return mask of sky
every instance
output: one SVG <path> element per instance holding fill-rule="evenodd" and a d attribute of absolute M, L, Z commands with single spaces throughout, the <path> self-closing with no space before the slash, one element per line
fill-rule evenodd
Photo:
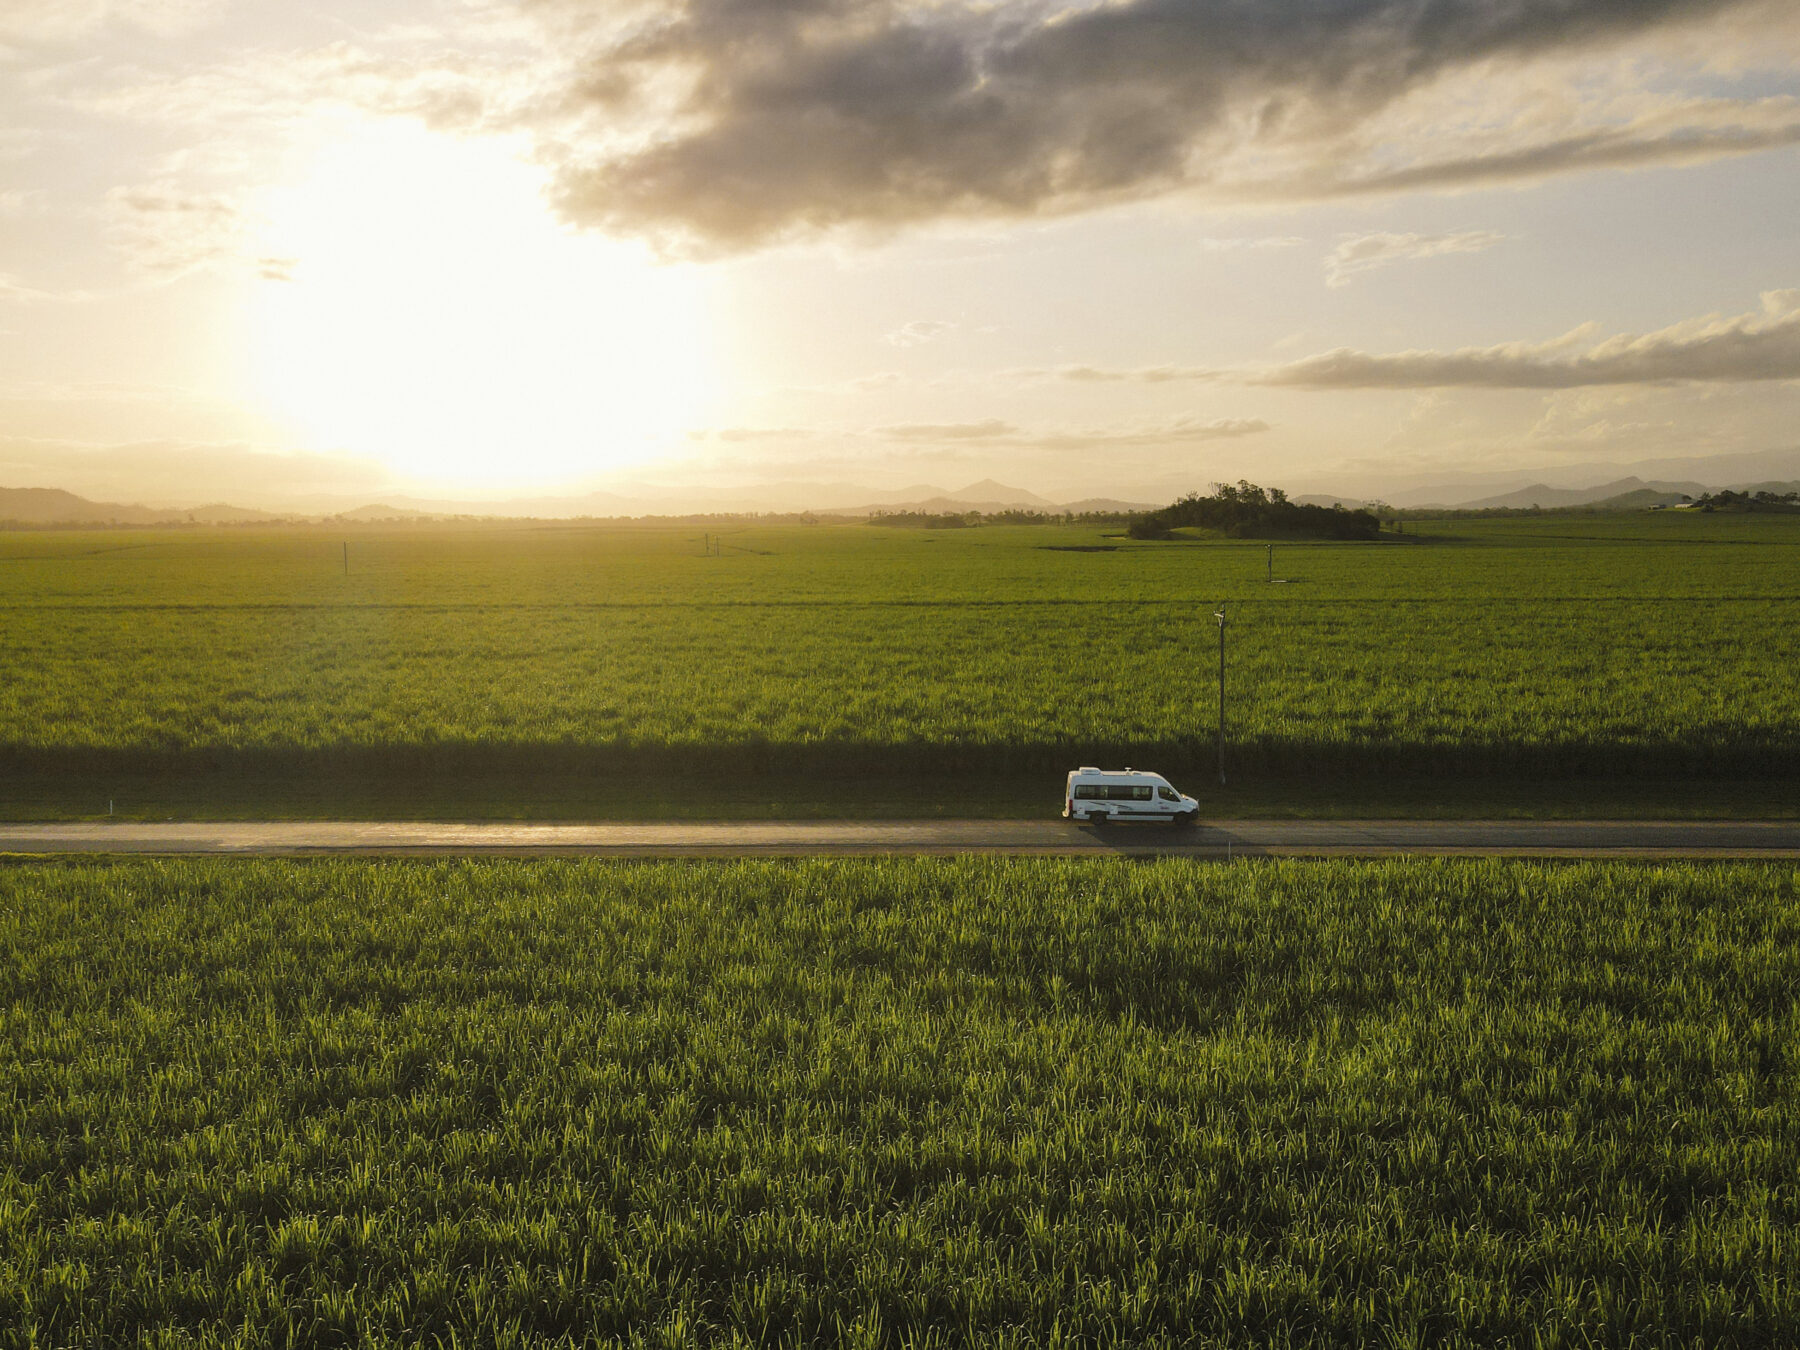
<path fill-rule="evenodd" d="M 484 497 L 648 489 L 776 504 L 993 478 L 1061 502 L 1093 495 L 1155 502 L 1239 477 L 1304 491 L 1378 494 L 1414 484 L 1512 474 L 1593 478 L 1655 461 L 1724 480 L 1800 442 L 1800 14 L 1791 0 L 1087 0 L 1067 4 L 930 0 L 438 0 L 0 0 L 0 486 L 59 486 L 100 500 L 281 506 L 320 497 Z"/>

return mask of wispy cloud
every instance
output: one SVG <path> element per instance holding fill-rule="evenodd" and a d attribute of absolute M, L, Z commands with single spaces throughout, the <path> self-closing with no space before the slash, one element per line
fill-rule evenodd
<path fill-rule="evenodd" d="M 1025 428 L 993 418 L 983 422 L 880 427 L 874 433 L 886 439 L 914 442 L 977 442 L 1023 449 L 1063 451 L 1110 446 L 1148 448 L 1243 437 L 1269 431 L 1270 424 L 1259 418 L 1200 418 L 1189 415 L 1165 420 L 1073 428 Z"/>
<path fill-rule="evenodd" d="M 1087 426 L 1023 425 L 997 418 L 960 422 L 879 425 L 858 431 L 837 428 L 732 428 L 691 433 L 691 439 L 741 444 L 790 442 L 811 439 L 820 444 L 852 445 L 873 440 L 923 454 L 962 446 L 970 451 L 1024 450 L 1057 452 L 1101 447 L 1142 448 L 1168 447 L 1251 436 L 1271 430 L 1269 422 L 1259 418 L 1231 417 L 1204 418 L 1190 415 Z"/>
<path fill-rule="evenodd" d="M 1326 284 L 1334 289 L 1346 286 L 1358 274 L 1407 260 L 1483 251 L 1505 240 L 1508 236 L 1491 230 L 1474 230 L 1452 233 L 1428 234 L 1381 232 L 1343 238 L 1324 260 Z"/>
<path fill-rule="evenodd" d="M 815 433 L 809 428 L 787 426 L 770 427 L 730 426 L 711 430 L 703 429 L 688 433 L 692 439 L 706 439 L 710 437 L 722 442 L 738 444 L 771 441 L 788 441 L 810 438 Z"/>
<path fill-rule="evenodd" d="M 8 0 L 0 9 L 0 57 L 10 49 L 52 47 L 81 40 L 109 23 L 165 36 L 199 26 L 225 8 L 227 0 Z"/>
<path fill-rule="evenodd" d="M 1138 367 L 1065 366 L 1054 368 L 1022 368 L 997 372 L 994 378 L 1019 381 L 1058 380 L 1080 383 L 1236 383 L 1312 389 L 1430 389 L 1434 388 L 1567 389 L 1595 386 L 1681 383 L 1734 383 L 1800 380 L 1800 288 L 1765 291 L 1761 310 L 1734 316 L 1704 315 L 1648 334 L 1601 337 L 1602 325 L 1592 321 L 1551 339 L 1445 351 L 1412 350 L 1379 355 L 1344 347 L 1274 366 L 1190 366 L 1167 364 Z"/>
<path fill-rule="evenodd" d="M 0 273 L 0 301 L 58 302 L 75 303 L 89 302 L 101 297 L 101 293 L 87 290 L 51 291 L 32 286 L 13 274 Z"/>
<path fill-rule="evenodd" d="M 1206 237 L 1198 241 L 1203 252 L 1234 252 L 1248 250 L 1261 251 L 1297 247 L 1308 242 L 1304 237 L 1288 235 L 1280 236 Z"/>
<path fill-rule="evenodd" d="M 1461 190 L 1528 182 L 1571 173 L 1686 165 L 1800 145 L 1800 99 L 1782 95 L 1750 100 L 1685 100 L 1669 98 L 1637 115 L 1615 123 L 1554 128 L 1526 128 L 1523 135 L 1464 138 L 1461 154 L 1432 148 L 1428 139 L 1399 166 L 1349 156 L 1331 173 L 1315 172 L 1242 185 L 1244 196 L 1310 199 L 1373 196 L 1424 190 Z"/>
<path fill-rule="evenodd" d="M 1765 292 L 1762 311 L 1728 317 L 1705 316 L 1644 335 L 1616 335 L 1571 355 L 1568 351 L 1593 332 L 1592 325 L 1544 343 L 1513 343 L 1451 351 L 1409 351 L 1374 354 L 1343 348 L 1243 376 L 1249 383 L 1311 389 L 1422 389 L 1426 388 L 1565 389 L 1594 386 L 1689 382 L 1722 383 L 1800 380 L 1800 289 Z"/>
<path fill-rule="evenodd" d="M 169 181 L 116 188 L 108 196 L 107 209 L 112 240 L 139 274 L 156 280 L 169 280 L 209 265 L 239 257 L 247 224 L 244 212 L 231 196 L 223 193 L 191 191 Z"/>
<path fill-rule="evenodd" d="M 1225 440 L 1260 434 L 1271 430 L 1270 424 L 1259 418 L 1222 418 L 1206 419 L 1183 417 L 1160 423 L 1044 433 L 1032 437 L 1029 442 L 1033 447 L 1048 450 L 1077 450 L 1111 446 L 1148 448 Z"/>
<path fill-rule="evenodd" d="M 1008 373 L 1018 378 L 1033 379 L 1055 379 L 1078 383 L 1124 383 L 1129 382 L 1155 384 L 1191 381 L 1211 381 L 1229 377 L 1229 372 L 1220 368 L 1166 364 L 1142 367 L 1101 367 L 1090 365 L 1072 364 L 1054 368 L 1027 368 Z"/>
<path fill-rule="evenodd" d="M 1018 428 L 1009 423 L 996 418 L 973 422 L 937 424 L 905 424 L 876 427 L 874 434 L 890 439 L 907 440 L 982 440 L 1015 434 Z"/>
<path fill-rule="evenodd" d="M 907 323 L 885 335 L 885 342 L 898 347 L 912 347 L 933 341 L 957 327 L 953 321 L 937 320 L 916 320 Z"/>

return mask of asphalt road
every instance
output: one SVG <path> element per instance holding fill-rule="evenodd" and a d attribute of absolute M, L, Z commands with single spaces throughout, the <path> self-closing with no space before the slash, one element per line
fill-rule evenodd
<path fill-rule="evenodd" d="M 1177 829 L 1162 825 L 1096 827 L 1046 820 L 668 822 L 569 824 L 467 824 L 420 822 L 216 822 L 0 824 L 0 855 L 111 854 L 265 856 L 344 855 L 476 855 L 666 857 L 853 855 L 1167 855 L 1212 858 L 1263 856 L 1375 857 L 1391 855 L 1800 859 L 1800 821 L 1356 821 L 1236 820 Z"/>

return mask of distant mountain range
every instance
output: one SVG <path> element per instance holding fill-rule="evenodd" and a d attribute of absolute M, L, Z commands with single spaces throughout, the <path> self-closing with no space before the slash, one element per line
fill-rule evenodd
<path fill-rule="evenodd" d="M 55 488 L 0 488 L 0 523 L 24 526 L 234 524 L 281 521 L 342 521 L 359 523 L 477 517 L 554 519 L 811 512 L 862 518 L 884 512 L 915 512 L 937 515 L 1015 510 L 1118 513 L 1156 509 L 1167 502 L 1096 497 L 1060 502 L 988 478 L 953 492 L 927 483 L 885 492 L 851 484 L 782 483 L 744 490 L 701 490 L 647 486 L 632 494 L 598 491 L 580 495 L 473 501 L 390 496 L 376 503 L 347 497 L 317 496 L 296 500 L 288 511 L 272 511 L 218 503 L 181 507 L 95 501 Z M 1579 508 L 1626 511 L 1674 505 L 1718 489 L 1785 492 L 1800 490 L 1800 480 L 1724 476 L 1711 481 L 1628 476 L 1582 486 L 1531 483 L 1494 492 L 1496 475 L 1474 475 L 1465 485 L 1413 488 L 1385 498 L 1391 505 L 1429 509 Z M 1720 462 L 1720 468 L 1800 467 L 1799 451 L 1770 456 L 1739 456 Z M 1364 507 L 1373 500 L 1323 493 L 1295 494 L 1297 503 Z M 1679 461 L 1691 470 L 1705 461 Z"/>
<path fill-rule="evenodd" d="M 1575 463 L 1533 470 L 1508 469 L 1411 475 L 1366 473 L 1357 487 L 1358 493 L 1404 507 L 1470 507 L 1518 492 L 1542 494 L 1545 489 L 1572 489 L 1592 496 L 1595 502 L 1628 490 L 1617 485 L 1634 478 L 1645 485 L 1674 485 L 1684 492 L 1699 484 L 1706 490 L 1739 489 L 1800 478 L 1800 446 L 1772 450 L 1711 456 L 1668 457 L 1625 463 Z"/>
<path fill-rule="evenodd" d="M 1700 482 L 1648 482 L 1632 476 L 1584 489 L 1553 487 L 1539 483 L 1509 492 L 1464 503 L 1466 509 L 1590 507 L 1620 510 L 1644 509 L 1654 505 L 1675 505 L 1704 495 L 1708 489 Z"/>
<path fill-rule="evenodd" d="M 291 519 L 293 515 L 211 503 L 184 509 L 159 509 L 141 505 L 91 501 L 57 488 L 0 488 L 0 523 L 31 524 L 97 524 L 146 525 L 192 523 L 237 523 Z"/>
<path fill-rule="evenodd" d="M 742 495 L 700 494 L 670 490 L 640 497 L 601 492 L 568 497 L 514 498 L 484 502 L 432 500 L 397 495 L 375 503 L 316 497 L 298 502 L 293 510 L 277 512 L 214 503 L 187 508 L 94 501 L 54 488 L 0 488 L 0 525 L 168 525 L 340 520 L 360 523 L 466 517 L 557 518 L 812 511 L 861 518 L 881 512 L 912 511 L 931 514 L 1025 510 L 1049 512 L 1121 512 L 1153 509 L 1159 503 L 1094 497 L 1063 504 L 989 479 L 953 492 L 926 484 L 884 493 L 843 485 L 782 485 Z M 816 504 L 800 508 L 789 503 L 810 500 Z"/>
<path fill-rule="evenodd" d="M 1407 509 L 1489 510 L 1494 509 L 1581 509 L 1624 512 L 1680 505 L 1721 489 L 1696 481 L 1675 482 L 1645 481 L 1634 476 L 1583 488 L 1560 488 L 1538 483 L 1496 495 L 1457 501 L 1413 501 L 1404 503 Z M 1309 494 L 1294 498 L 1302 504 L 1341 505 L 1352 510 L 1374 505 L 1373 501 L 1323 494 Z M 1766 481 L 1723 485 L 1735 491 L 1772 491 L 1778 493 L 1800 490 L 1800 482 Z"/>
<path fill-rule="evenodd" d="M 1581 508 L 1614 511 L 1630 511 L 1682 504 L 1707 493 L 1709 487 L 1699 482 L 1647 482 L 1634 476 L 1584 488 L 1562 488 L 1536 483 L 1504 493 L 1454 502 L 1417 503 L 1417 508 L 1442 507 L 1461 510 Z M 1304 504 L 1343 505 L 1353 509 L 1368 506 L 1372 502 L 1328 496 L 1302 496 L 1295 499 Z"/>

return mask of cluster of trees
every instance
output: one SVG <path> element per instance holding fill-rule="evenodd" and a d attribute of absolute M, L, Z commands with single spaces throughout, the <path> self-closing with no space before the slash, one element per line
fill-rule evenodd
<path fill-rule="evenodd" d="M 1707 511 L 1766 512 L 1778 512 L 1789 513 L 1800 512 L 1800 490 L 1781 493 L 1765 490 L 1753 493 L 1737 491 L 1723 490 L 1704 495 L 1694 502 L 1694 508 Z"/>
<path fill-rule="evenodd" d="M 1129 527 L 1130 536 L 1139 539 L 1164 539 L 1183 527 L 1200 527 L 1236 537 L 1309 537 L 1342 540 L 1372 540 L 1379 537 L 1381 521 L 1372 511 L 1292 503 L 1282 489 L 1266 489 L 1242 480 L 1235 485 L 1217 484 L 1212 496 L 1189 494 L 1165 508 L 1136 517 Z"/>

